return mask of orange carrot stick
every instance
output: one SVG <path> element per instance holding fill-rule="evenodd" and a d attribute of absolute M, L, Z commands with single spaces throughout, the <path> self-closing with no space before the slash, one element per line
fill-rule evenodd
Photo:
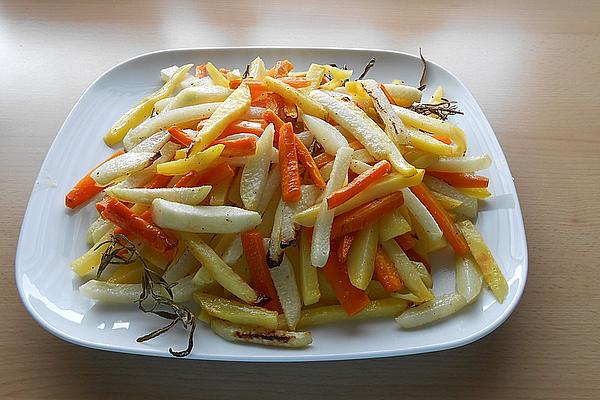
<path fill-rule="evenodd" d="M 235 174 L 234 170 L 230 167 L 228 163 L 224 162 L 201 172 L 191 171 L 179 179 L 173 187 L 195 187 L 205 185 L 212 185 L 234 176 Z"/>
<path fill-rule="evenodd" d="M 204 64 L 196 66 L 195 77 L 200 78 L 206 77 L 208 74 L 206 67 L 206 64 Z"/>
<path fill-rule="evenodd" d="M 366 292 L 353 286 L 348 276 L 347 268 L 345 263 L 340 263 L 335 252 L 331 252 L 327 262 L 322 270 L 327 280 L 335 292 L 337 298 L 347 314 L 351 316 L 356 314 L 365 308 L 369 304 L 370 300 Z M 333 241 L 331 248 L 336 248 L 337 244 Z"/>
<path fill-rule="evenodd" d="M 394 238 L 395 240 L 402 249 L 406 251 L 407 250 L 413 248 L 417 242 L 416 238 L 410 233 L 406 233 L 401 235 Z"/>
<path fill-rule="evenodd" d="M 69 191 L 65 197 L 65 203 L 66 207 L 73 209 L 89 200 L 102 191 L 104 187 L 102 186 L 98 186 L 90 175 L 94 170 L 109 160 L 125 153 L 120 149 L 98 165 L 87 174 Z"/>
<path fill-rule="evenodd" d="M 319 169 L 321 168 L 330 162 L 334 161 L 334 157 L 331 155 L 327 153 L 322 153 L 313 158 L 314 159 L 316 164 Z"/>
<path fill-rule="evenodd" d="M 471 188 L 483 188 L 488 187 L 489 183 L 489 178 L 472 174 L 466 173 L 445 172 L 431 171 L 426 171 L 426 174 L 442 180 L 449 184 L 456 187 Z"/>
<path fill-rule="evenodd" d="M 110 198 L 101 214 L 103 218 L 113 223 L 126 231 L 132 235 L 133 239 L 137 239 L 146 245 L 155 250 L 164 256 L 166 260 L 171 261 L 175 255 L 177 248 L 177 240 L 169 237 L 163 230 L 145 220 L 140 216 L 136 215 L 123 203 L 113 198 Z"/>
<path fill-rule="evenodd" d="M 447 136 L 441 135 L 433 135 L 432 137 L 444 143 L 449 145 L 452 144 L 452 140 Z"/>
<path fill-rule="evenodd" d="M 329 196 L 327 197 L 328 207 L 330 209 L 334 208 L 354 197 L 381 178 L 391 170 L 391 164 L 385 160 L 381 160 L 353 180 L 347 185 L 337 190 Z"/>
<path fill-rule="evenodd" d="M 267 75 L 274 78 L 279 78 L 287 76 L 291 70 L 293 70 L 294 66 L 291 62 L 287 60 L 280 60 L 276 62 L 275 66 L 267 71 Z"/>
<path fill-rule="evenodd" d="M 326 184 L 323 178 L 315 161 L 309 151 L 299 138 L 294 134 L 295 145 L 298 159 L 304 167 L 310 178 L 317 187 L 321 189 L 325 188 Z"/>
<path fill-rule="evenodd" d="M 279 131 L 279 165 L 281 176 L 281 184 L 282 198 L 287 202 L 294 202 L 299 201 L 301 197 L 300 178 L 297 153 L 295 143 L 295 137 L 291 123 L 286 123 Z"/>
<path fill-rule="evenodd" d="M 338 250 L 338 261 L 341 263 L 345 263 L 347 259 L 348 253 L 353 242 L 355 237 L 354 234 L 348 234 L 343 237 L 343 239 L 339 241 Z"/>
<path fill-rule="evenodd" d="M 331 238 L 335 239 L 352 232 L 360 230 L 376 222 L 390 212 L 403 204 L 403 196 L 401 192 L 395 192 L 370 202 L 338 216 L 334 219 L 332 227 Z"/>
<path fill-rule="evenodd" d="M 395 292 L 401 290 L 404 285 L 401 277 L 395 266 L 381 246 L 378 247 L 375 260 L 374 279 L 380 282 L 384 289 L 389 292 Z"/>
<path fill-rule="evenodd" d="M 242 234 L 241 238 L 244 255 L 250 271 L 251 279 L 251 286 L 261 294 L 266 295 L 271 299 L 263 306 L 269 309 L 282 313 L 282 308 L 277 293 L 270 274 L 266 259 L 266 255 L 261 234 L 256 230 L 252 230 Z"/>
<path fill-rule="evenodd" d="M 168 131 L 171 136 L 171 141 L 182 145 L 186 147 L 188 147 L 193 144 L 194 140 L 182 130 L 179 128 L 174 126 L 168 129 Z"/>
<path fill-rule="evenodd" d="M 355 150 L 356 150 L 364 148 L 364 146 L 357 140 L 355 140 L 351 142 L 348 144 L 350 145 L 348 146 Z"/>
<path fill-rule="evenodd" d="M 420 184 L 409 188 L 429 211 L 441 229 L 448 242 L 459 256 L 465 255 L 469 250 L 466 240 L 456 228 L 446 211 L 433 196 L 428 188 L 424 184 Z"/>
<path fill-rule="evenodd" d="M 274 126 L 276 131 L 279 131 L 283 126 L 285 123 L 273 110 L 267 109 L 263 114 L 263 118 L 266 124 L 273 123 Z"/>
<path fill-rule="evenodd" d="M 223 144 L 225 147 L 220 155 L 223 157 L 232 157 L 252 155 L 256 153 L 256 136 L 249 136 L 230 140 L 226 139 L 218 140 L 213 144 Z"/>
<path fill-rule="evenodd" d="M 160 188 L 165 188 L 169 183 L 173 177 L 165 175 L 157 174 L 149 181 L 143 186 L 146 188 L 151 188 L 149 189 Z"/>

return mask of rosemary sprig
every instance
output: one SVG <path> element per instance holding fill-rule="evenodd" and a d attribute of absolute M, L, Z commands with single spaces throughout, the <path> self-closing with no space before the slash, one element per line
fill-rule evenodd
<path fill-rule="evenodd" d="M 360 76 L 359 76 L 357 80 L 361 80 L 366 76 L 369 71 L 375 64 L 375 62 L 376 60 L 374 56 L 367 64 L 364 69 Z"/>
<path fill-rule="evenodd" d="M 242 79 L 244 79 L 248 78 L 249 74 L 250 63 L 249 65 L 248 63 L 243 74 Z"/>
<path fill-rule="evenodd" d="M 168 331 L 179 322 L 189 332 L 187 348 L 181 351 L 175 351 L 169 347 L 169 352 L 176 357 L 184 357 L 190 354 L 193 347 L 193 337 L 196 326 L 196 317 L 187 307 L 176 303 L 173 299 L 172 289 L 177 283 L 170 284 L 161 276 L 150 269 L 132 242 L 123 234 L 111 235 L 111 240 L 99 244 L 97 248 L 108 243 L 109 245 L 103 253 L 97 272 L 97 279 L 109 264 L 128 264 L 138 260 L 143 264 L 142 290 L 137 301 L 139 309 L 146 313 L 151 313 L 171 321 L 167 325 L 136 339 L 137 342 L 143 342 L 154 338 Z M 153 300 L 148 307 L 148 299 Z"/>
<path fill-rule="evenodd" d="M 426 86 L 425 82 L 427 69 L 427 62 L 423 56 L 421 47 L 420 49 L 419 47 L 419 55 L 423 64 L 421 76 L 419 81 L 419 85 L 418 89 L 422 91 L 423 90 L 424 90 Z"/>
<path fill-rule="evenodd" d="M 447 120 L 448 116 L 458 114 L 463 115 L 464 113 L 458 109 L 456 101 L 452 101 L 445 98 L 442 98 L 440 103 L 436 104 L 422 103 L 415 103 L 408 108 L 418 113 L 426 115 L 430 115 L 432 114 L 437 116 L 443 120 Z"/>

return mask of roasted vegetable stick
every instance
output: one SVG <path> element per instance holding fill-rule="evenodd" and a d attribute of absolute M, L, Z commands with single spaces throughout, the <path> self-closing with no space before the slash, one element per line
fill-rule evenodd
<path fill-rule="evenodd" d="M 457 224 L 458 228 L 464 236 L 468 244 L 472 254 L 483 276 L 483 278 L 500 303 L 504 302 L 509 290 L 507 282 L 502 272 L 488 247 L 483 240 L 480 234 L 471 221 L 466 220 Z"/>
<path fill-rule="evenodd" d="M 297 105 L 305 113 L 322 119 L 326 119 L 327 113 L 323 107 L 316 101 L 306 95 L 299 90 L 277 79 L 270 77 L 265 77 L 264 82 L 267 87 L 287 100 Z"/>
<path fill-rule="evenodd" d="M 99 164 L 81 179 L 69 192 L 65 197 L 65 206 L 73 209 L 91 199 L 103 190 L 103 186 L 98 186 L 94 180 L 90 175 L 100 166 L 110 160 L 124 153 L 121 149 L 111 155 L 105 160 Z"/>
<path fill-rule="evenodd" d="M 306 309 L 302 311 L 300 320 L 297 326 L 299 330 L 321 325 L 341 322 L 398 316 L 408 308 L 409 302 L 404 300 L 388 298 L 389 299 L 374 300 L 370 301 L 361 311 L 351 316 L 347 313 L 343 307 L 339 305 L 334 305 L 324 306 Z"/>
<path fill-rule="evenodd" d="M 141 123 L 145 118 L 149 117 L 156 102 L 170 95 L 178 84 L 185 78 L 192 64 L 188 64 L 179 68 L 167 82 L 158 90 L 145 98 L 137 105 L 128 111 L 116 121 L 104 138 L 107 145 L 112 146 L 123 140 L 128 131 Z"/>
<path fill-rule="evenodd" d="M 196 259 L 202 263 L 203 267 L 207 269 L 214 280 L 226 289 L 242 300 L 249 304 L 260 304 L 264 299 L 258 294 L 238 275 L 223 261 L 213 249 L 196 236 L 190 235 L 187 238 L 187 244 L 189 249 Z"/>
<path fill-rule="evenodd" d="M 348 272 L 345 264 L 339 262 L 335 254 L 331 253 L 323 269 L 323 273 L 334 290 L 337 298 L 347 314 L 351 316 L 357 314 L 367 306 L 370 300 L 365 291 L 359 289 L 352 285 L 348 276 Z"/>
<path fill-rule="evenodd" d="M 228 321 L 237 324 L 273 329 L 277 329 L 277 312 L 261 307 L 253 306 L 215 296 L 210 294 L 202 293 L 196 293 L 192 296 L 196 302 L 213 317 Z"/>
<path fill-rule="evenodd" d="M 300 178 L 298 166 L 298 160 L 295 143 L 295 136 L 293 130 L 292 123 L 288 123 L 279 129 L 279 165 L 281 177 L 281 190 L 283 200 L 287 202 L 295 202 L 299 201 L 301 197 L 300 182 Z"/>
<path fill-rule="evenodd" d="M 266 255 L 263 243 L 262 235 L 257 230 L 252 230 L 242 234 L 241 238 L 244 254 L 250 270 L 252 286 L 261 293 L 269 297 L 271 299 L 263 305 L 264 307 L 278 312 L 282 311 L 281 305 L 279 301 L 275 287 L 272 280 L 266 260 Z"/>
<path fill-rule="evenodd" d="M 368 187 L 381 178 L 390 171 L 391 165 L 385 160 L 381 160 L 368 170 L 361 174 L 350 183 L 347 185 L 337 190 L 329 196 L 327 197 L 328 207 L 331 209 L 340 205 L 361 192 L 367 190 Z"/>
<path fill-rule="evenodd" d="M 396 192 L 373 201 L 344 214 L 342 214 L 334 219 L 331 230 L 331 237 L 335 239 L 352 232 L 362 229 L 367 226 L 376 222 L 387 215 L 389 213 L 403 204 L 403 196 L 401 192 Z"/>
<path fill-rule="evenodd" d="M 309 237 L 310 233 L 307 228 L 302 228 L 300 235 L 299 250 L 298 281 L 303 303 L 306 306 L 311 305 L 319 301 L 321 296 L 319 284 L 316 267 L 313 266 L 310 259 L 310 242 Z"/>
<path fill-rule="evenodd" d="M 210 322 L 211 329 L 218 335 L 224 339 L 230 341 L 251 343 L 271 346 L 299 348 L 309 346 L 312 342 L 312 335 L 308 332 L 295 332 L 280 330 L 269 330 L 256 328 L 252 328 L 239 325 L 235 325 L 218 319 L 212 319 Z"/>
<path fill-rule="evenodd" d="M 464 238 L 456 228 L 453 221 L 450 218 L 444 209 L 431 194 L 428 188 L 424 184 L 420 184 L 409 188 L 427 208 L 444 234 L 445 238 L 459 256 L 464 256 L 468 251 L 468 246 Z"/>
<path fill-rule="evenodd" d="M 173 229 L 185 232 L 208 233 L 239 233 L 253 228 L 260 224 L 261 220 L 260 214 L 240 208 L 231 206 L 194 206 L 172 202 L 160 199 L 155 199 L 152 203 L 152 215 L 157 225 L 164 228 Z"/>
<path fill-rule="evenodd" d="M 372 278 L 374 270 L 376 254 L 378 242 L 378 228 L 377 223 L 374 223 L 357 233 L 348 254 L 347 261 L 348 276 L 352 284 L 359 289 L 365 290 Z"/>
<path fill-rule="evenodd" d="M 406 287 L 423 301 L 431 300 L 433 296 L 424 283 L 417 269 L 413 263 L 406 255 L 394 240 L 389 240 L 382 243 L 383 248 L 394 263 Z"/>
<path fill-rule="evenodd" d="M 406 329 L 413 328 L 431 323 L 449 316 L 457 312 L 464 307 L 467 303 L 463 296 L 456 293 L 452 293 L 437 298 L 410 309 L 395 319 L 401 327 Z"/>
<path fill-rule="evenodd" d="M 378 246 L 376 253 L 374 269 L 374 278 L 381 283 L 384 289 L 388 292 L 396 292 L 402 289 L 404 285 L 401 277 L 393 262 L 390 259 L 381 246 Z"/>

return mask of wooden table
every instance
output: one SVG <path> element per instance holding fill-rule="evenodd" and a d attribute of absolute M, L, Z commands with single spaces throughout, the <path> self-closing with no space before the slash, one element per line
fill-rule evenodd
<path fill-rule="evenodd" d="M 269 398 L 283 395 L 292 398 L 380 398 L 392 396 L 423 398 L 533 399 L 600 398 L 600 282 L 598 268 L 600 253 L 596 240 L 600 234 L 600 120 L 597 113 L 600 88 L 600 4 L 592 1 L 503 2 L 417 1 L 407 4 L 345 0 L 298 2 L 297 11 L 287 11 L 283 3 L 220 0 L 206 4 L 177 2 L 169 6 L 165 0 L 124 4 L 103 2 L 43 2 L 5 1 L 0 4 L 0 120 L 2 144 L 0 151 L 0 233 L 0 300 L 3 315 L 0 332 L 0 398 L 133 398 L 152 393 L 158 398 Z M 519 307 L 505 324 L 489 336 L 467 347 L 433 354 L 367 361 L 302 364 L 242 364 L 147 358 L 83 349 L 59 340 L 36 325 L 19 302 L 13 276 L 14 255 L 23 212 L 41 162 L 66 115 L 85 88 L 102 72 L 133 55 L 164 48 L 245 45 L 335 46 L 392 49 L 413 52 L 423 46 L 428 57 L 456 73 L 474 93 L 495 130 L 510 162 L 522 204 L 529 246 L 530 269 L 526 291 Z"/>

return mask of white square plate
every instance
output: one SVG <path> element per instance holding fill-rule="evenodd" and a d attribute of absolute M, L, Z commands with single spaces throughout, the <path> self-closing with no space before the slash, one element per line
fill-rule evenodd
<path fill-rule="evenodd" d="M 16 256 L 16 281 L 22 301 L 31 314 L 46 330 L 67 341 L 92 348 L 146 355 L 169 356 L 168 348 L 185 346 L 186 334 L 181 328 L 142 344 L 136 343 L 136 338 L 160 326 L 164 321 L 138 311 L 136 306 L 113 306 L 95 303 L 78 293 L 79 282 L 69 268 L 69 263 L 86 250 L 85 238 L 87 227 L 96 216 L 93 205 L 71 213 L 64 206 L 64 195 L 83 174 L 111 153 L 101 139 L 116 119 L 140 99 L 160 86 L 159 72 L 161 68 L 189 63 L 199 64 L 210 60 L 217 65 L 242 68 L 259 54 L 268 65 L 279 59 L 291 59 L 297 70 L 306 69 L 311 62 L 346 64 L 358 74 L 372 56 L 378 60 L 368 75 L 380 81 L 403 79 L 409 84 L 418 85 L 422 62 L 415 56 L 391 51 L 369 50 L 295 48 L 216 48 L 168 50 L 142 55 L 119 64 L 101 76 L 86 90 L 65 121 L 47 155 L 33 189 L 23 223 Z M 414 354 L 453 348 L 473 342 L 491 332 L 503 322 L 515 308 L 523 291 L 527 273 L 527 249 L 522 217 L 513 181 L 505 157 L 487 120 L 472 95 L 454 75 L 434 63 L 429 63 L 425 100 L 436 86 L 442 85 L 448 98 L 457 100 L 465 115 L 453 118 L 467 133 L 470 154 L 490 153 L 494 161 L 487 173 L 491 181 L 490 189 L 496 197 L 482 207 L 477 224 L 508 280 L 510 291 L 504 304 L 499 304 L 486 288 L 478 300 L 458 314 L 437 324 L 411 331 L 401 330 L 392 319 L 334 325 L 312 329 L 314 341 L 307 349 L 281 349 L 225 342 L 199 323 L 192 354 L 188 358 L 215 360 L 248 361 L 302 361 L 356 359 Z M 434 258 L 434 293 L 439 294 L 454 291 L 454 263 L 452 257 L 441 255 Z"/>

